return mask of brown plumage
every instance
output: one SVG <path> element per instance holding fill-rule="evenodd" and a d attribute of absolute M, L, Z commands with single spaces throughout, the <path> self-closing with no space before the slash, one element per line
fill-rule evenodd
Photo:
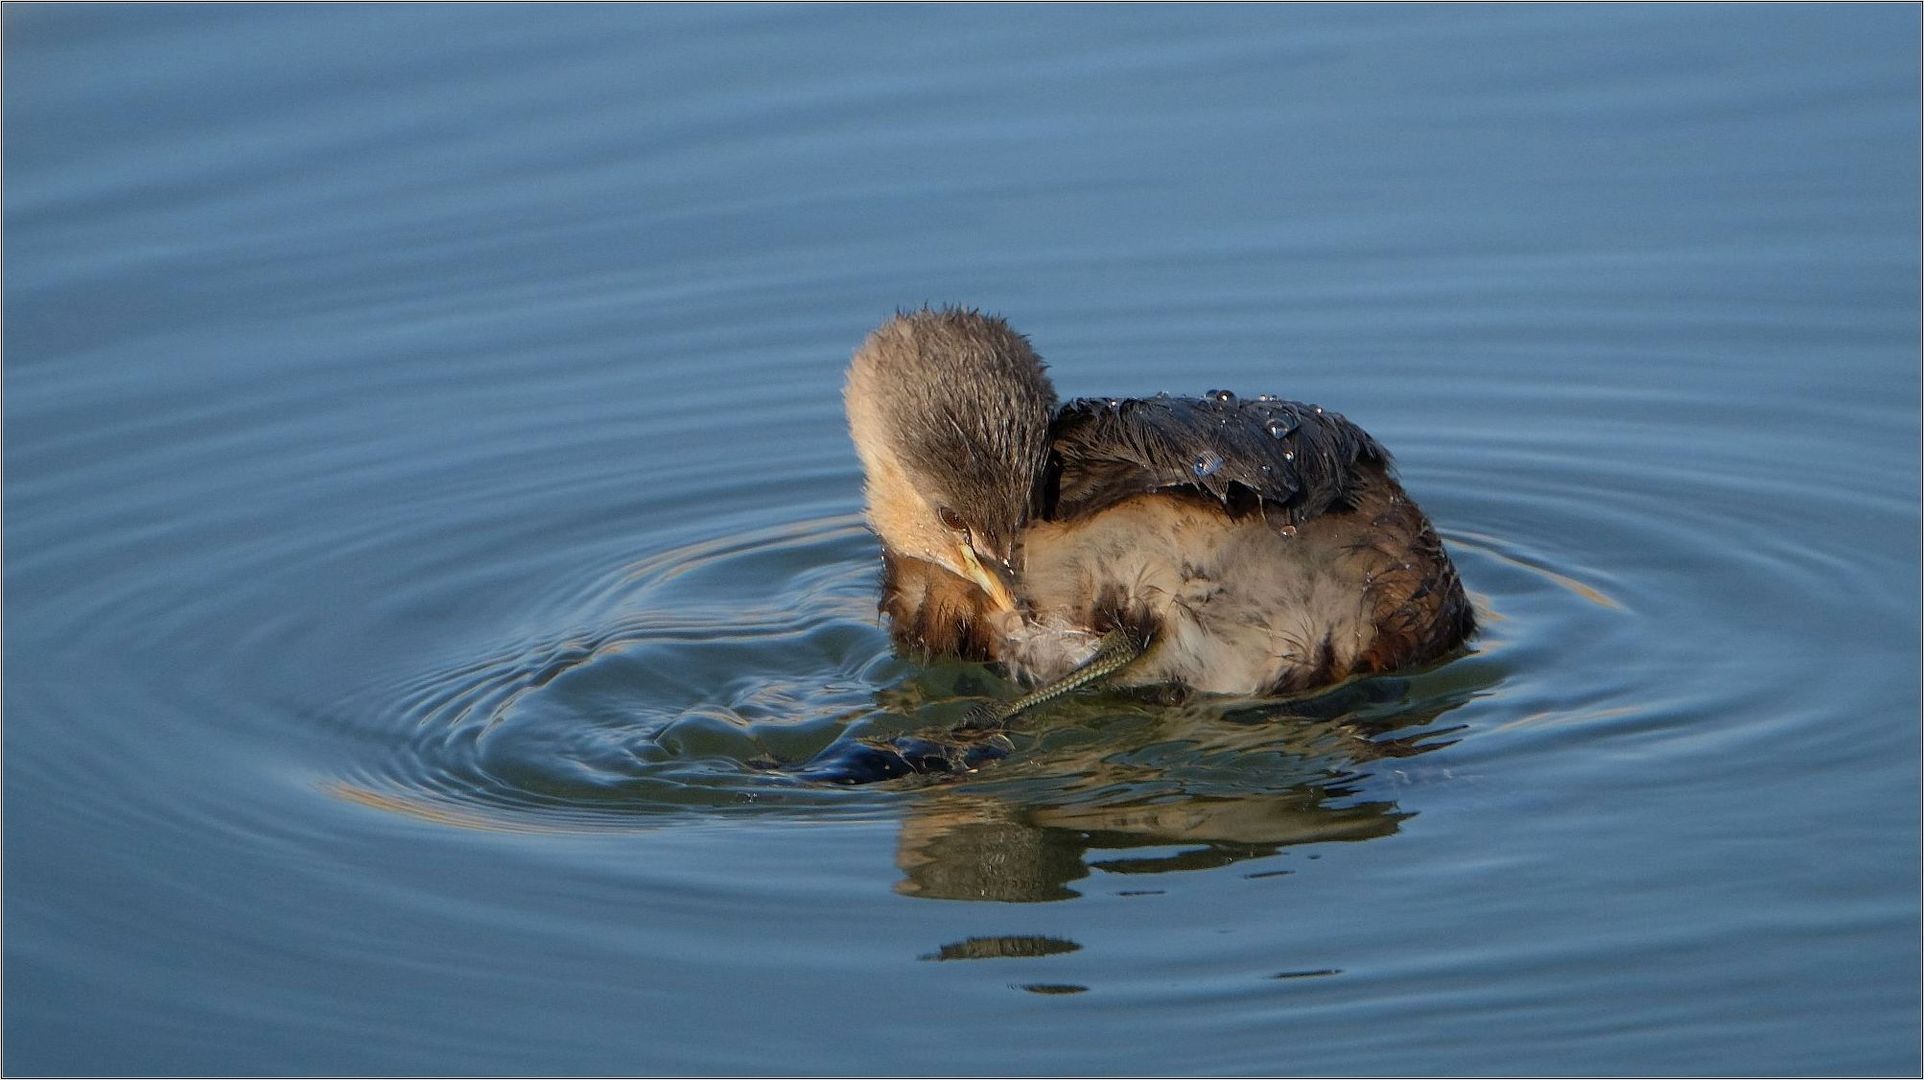
<path fill-rule="evenodd" d="M 846 391 L 851 430 L 867 474 L 868 519 L 884 546 L 883 609 L 898 645 L 914 652 L 1000 662 L 1021 678 L 1052 680 L 1090 657 L 1105 632 L 1125 630 L 1148 650 L 1119 680 L 1239 695 L 1297 691 L 1438 659 L 1474 631 L 1473 614 L 1453 566 L 1429 522 L 1397 482 L 1389 456 L 1368 434 L 1339 415 L 1301 403 L 1215 391 L 1199 399 L 1081 399 L 1056 408 L 1056 395 L 1033 348 L 998 318 L 952 309 L 901 314 L 874 332 L 854 356 Z"/>

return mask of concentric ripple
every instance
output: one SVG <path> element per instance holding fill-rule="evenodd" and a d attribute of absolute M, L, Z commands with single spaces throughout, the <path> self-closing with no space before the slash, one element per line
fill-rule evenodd
<path fill-rule="evenodd" d="M 803 779 L 793 770 L 837 743 L 950 729 L 974 703 L 1015 692 L 991 668 L 961 662 L 924 666 L 895 657 L 875 615 L 873 540 L 853 514 L 790 523 L 673 548 L 612 572 L 550 608 L 571 622 L 479 655 L 460 656 L 359 696 L 351 705 L 367 757 L 324 787 L 342 798 L 420 817 L 483 828 L 622 827 L 678 813 L 781 809 L 863 814 L 930 783 L 922 778 L 855 791 Z M 1284 702 L 1204 699 L 1177 709 L 1105 695 L 1068 703 L 1014 734 L 1015 760 L 968 777 L 968 786 L 1020 804 L 1047 803 L 1101 816 L 1176 798 L 1208 809 L 1208 819 L 1249 813 L 1251 804 L 1282 800 L 1285 818 L 1351 794 L 1361 763 L 1414 754 L 1455 741 L 1445 713 L 1501 681 L 1503 664 L 1473 657 L 1425 673 L 1360 681 L 1312 698 Z M 1600 594 L 1553 571 L 1532 569 L 1577 607 Z M 1257 829 L 1269 844 L 1322 831 L 1317 821 L 1291 821 Z M 1453 537 L 1473 560 L 1522 561 Z M 1387 810 L 1365 834 L 1394 826 L 1395 812 Z M 1335 834 L 1354 831 L 1346 813 L 1327 825 Z M 1483 600 L 1486 624 L 1506 621 Z"/>
<path fill-rule="evenodd" d="M 867 534 L 853 517 L 841 516 L 778 526 L 674 549 L 620 569 L 571 600 L 575 623 L 481 656 L 460 657 L 358 700 L 355 711 L 371 716 L 367 737 L 390 741 L 388 749 L 333 790 L 365 802 L 431 814 L 444 802 L 482 812 L 534 814 L 553 827 L 677 809 L 811 801 L 808 790 L 749 764 L 803 758 L 876 713 L 869 686 L 898 668 L 872 618 L 873 566 L 865 557 Z"/>

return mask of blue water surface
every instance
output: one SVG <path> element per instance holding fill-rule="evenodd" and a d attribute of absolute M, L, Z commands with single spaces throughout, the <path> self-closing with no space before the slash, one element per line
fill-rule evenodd
<path fill-rule="evenodd" d="M 1919 1059 L 1919 15 L 1917 7 L 770 8 L 8 7 L 5 13 L 5 1053 L 13 1073 L 1912 1073 Z M 766 770 L 854 736 L 935 729 L 1008 688 L 988 669 L 894 658 L 874 610 L 877 561 L 838 395 L 849 351 L 890 311 L 931 301 L 983 306 L 1030 334 L 1065 395 L 1265 391 L 1336 407 L 1388 444 L 1462 569 L 1486 629 L 1465 658 L 1290 704 L 1077 699 L 1018 733 L 1011 756 L 959 781 L 837 788 Z"/>

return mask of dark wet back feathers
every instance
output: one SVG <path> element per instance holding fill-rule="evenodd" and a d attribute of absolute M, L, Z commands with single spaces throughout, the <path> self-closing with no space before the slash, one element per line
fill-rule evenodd
<path fill-rule="evenodd" d="M 1351 500 L 1359 463 L 1388 464 L 1388 455 L 1364 430 L 1339 415 L 1316 406 L 1266 396 L 1248 399 L 1218 390 L 1200 398 L 1157 397 L 1145 399 L 1083 398 L 1066 403 L 1056 415 L 1045 505 L 1047 516 L 1060 521 L 1096 512 L 1133 495 L 1167 489 L 1194 489 L 1217 499 L 1233 511 L 1256 510 L 1285 523 L 1300 523 Z"/>

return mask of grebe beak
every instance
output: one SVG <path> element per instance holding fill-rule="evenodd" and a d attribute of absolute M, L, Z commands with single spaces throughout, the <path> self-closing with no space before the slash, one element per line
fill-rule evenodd
<path fill-rule="evenodd" d="M 981 588 L 999 610 L 1013 612 L 1017 610 L 1017 603 L 1012 590 L 1012 572 L 1005 563 L 992 559 L 985 559 L 979 556 L 972 544 L 962 543 L 958 550 L 960 565 L 965 569 L 967 577 Z"/>

